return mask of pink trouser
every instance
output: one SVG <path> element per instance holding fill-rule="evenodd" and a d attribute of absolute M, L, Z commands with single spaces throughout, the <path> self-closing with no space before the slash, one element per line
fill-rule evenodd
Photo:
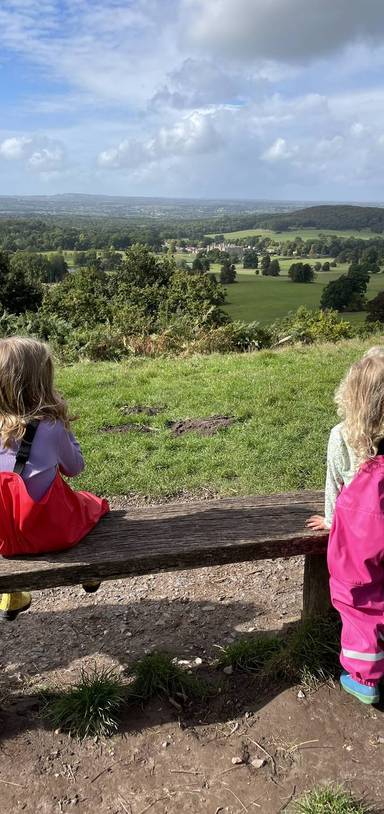
<path fill-rule="evenodd" d="M 328 547 L 328 562 L 332 603 L 340 614 L 342 621 L 342 643 L 341 664 L 354 679 L 366 685 L 376 685 L 384 675 L 384 643 L 382 639 L 384 632 L 384 456 L 380 455 L 361 466 L 357 474 L 348 486 L 343 487 L 337 499 Z"/>
<path fill-rule="evenodd" d="M 371 586 L 354 586 L 346 585 L 331 577 L 330 584 L 332 603 L 341 616 L 342 624 L 340 661 L 345 670 L 357 681 L 369 686 L 375 686 L 384 676 L 384 584 L 379 586 L 375 589 Z M 383 594 L 383 598 L 374 596 L 375 593 Z"/>

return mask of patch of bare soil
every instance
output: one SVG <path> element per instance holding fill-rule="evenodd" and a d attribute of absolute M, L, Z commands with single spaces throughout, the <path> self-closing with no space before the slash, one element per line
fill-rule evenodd
<path fill-rule="evenodd" d="M 77 811 L 81 814 L 249 814 L 259 811 L 266 814 L 289 811 L 290 802 L 318 783 L 335 780 L 375 803 L 377 811 L 383 811 L 382 770 L 384 751 L 384 718 L 381 710 L 363 707 L 335 687 L 324 687 L 312 694 L 303 693 L 298 686 L 267 686 L 261 693 L 251 675 L 212 673 L 210 663 L 220 647 L 238 636 L 252 636 L 256 631 L 281 630 L 299 618 L 302 598 L 302 560 L 298 558 L 287 561 L 269 561 L 154 575 L 103 584 L 98 593 L 87 596 L 80 587 L 35 592 L 31 610 L 0 630 L 0 798 L 3 811 L 48 814 Z M 216 686 L 214 697 L 179 711 L 166 701 L 156 700 L 144 708 L 126 709 L 120 733 L 109 740 L 92 739 L 81 743 L 63 734 L 51 731 L 40 715 L 39 696 L 43 689 L 74 684 L 84 666 L 112 666 L 124 676 L 131 662 L 152 649 L 168 649 Z"/>
<path fill-rule="evenodd" d="M 121 412 L 125 415 L 137 415 L 144 414 L 150 416 L 156 416 L 162 412 L 166 409 L 165 405 L 154 406 L 150 406 L 136 405 L 134 406 L 124 405 L 119 408 Z"/>
<path fill-rule="evenodd" d="M 232 425 L 237 419 L 232 416 L 214 416 L 203 419 L 190 419 L 175 421 L 170 421 L 165 424 L 170 429 L 172 434 L 176 436 L 179 436 L 192 431 L 204 436 L 212 436 L 222 429 L 226 429 Z"/>

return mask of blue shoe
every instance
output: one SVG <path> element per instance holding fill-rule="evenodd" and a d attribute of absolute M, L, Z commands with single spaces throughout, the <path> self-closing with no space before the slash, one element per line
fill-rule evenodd
<path fill-rule="evenodd" d="M 373 687 L 364 685 L 356 681 L 347 672 L 343 672 L 340 678 L 341 685 L 346 692 L 356 698 L 361 702 L 368 705 L 377 704 L 380 699 L 380 694 L 377 686 Z"/>

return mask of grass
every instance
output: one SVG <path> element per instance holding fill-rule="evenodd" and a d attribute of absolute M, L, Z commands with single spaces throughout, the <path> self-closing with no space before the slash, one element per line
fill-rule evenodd
<path fill-rule="evenodd" d="M 362 239 L 367 239 L 377 237 L 377 233 L 372 232 L 370 229 L 358 230 L 350 230 L 305 228 L 293 229 L 289 231 L 280 233 L 267 229 L 257 228 L 255 229 L 247 229 L 223 233 L 226 239 L 251 237 L 252 236 L 270 237 L 274 241 L 279 243 L 284 242 L 291 241 L 298 237 L 304 240 L 317 240 L 320 235 L 340 236 L 345 238 L 354 237 Z M 215 234 L 212 233 L 208 236 L 215 237 Z"/>
<path fill-rule="evenodd" d="M 125 699 L 125 693 L 123 685 L 118 676 L 110 669 L 95 669 L 89 672 L 83 671 L 79 683 L 70 689 L 52 695 L 47 701 L 45 709 L 45 715 L 53 727 L 69 733 L 81 739 L 92 736 L 101 736 L 108 737 L 118 730 L 119 713 Z"/>
<path fill-rule="evenodd" d="M 254 637 L 245 639 L 241 638 L 221 649 L 220 655 L 217 662 L 217 666 L 221 669 L 231 666 L 235 669 L 245 672 L 250 672 L 261 673 L 272 657 L 276 655 L 283 648 L 283 643 L 282 638 L 275 636 Z"/>
<path fill-rule="evenodd" d="M 368 809 L 364 803 L 353 798 L 351 794 L 340 787 L 325 786 L 325 787 L 315 789 L 308 793 L 299 801 L 294 804 L 293 811 L 297 814 L 368 814 Z"/>
<path fill-rule="evenodd" d="M 333 678 L 339 671 L 339 623 L 333 616 L 309 619 L 292 628 L 290 632 L 283 637 L 273 636 L 257 636 L 247 639 L 239 639 L 222 649 L 217 665 L 222 668 L 230 665 L 239 670 L 256 673 L 262 681 L 279 680 L 304 683 L 309 690 Z"/>
<path fill-rule="evenodd" d="M 289 267 L 292 263 L 292 258 L 280 260 L 282 275 L 278 278 L 257 276 L 254 272 L 238 268 L 238 275 L 236 283 L 227 287 L 227 301 L 225 305 L 225 309 L 233 319 L 247 322 L 258 321 L 262 324 L 268 324 L 303 305 L 312 308 L 319 308 L 322 290 L 330 281 L 334 280 L 347 271 L 348 264 L 341 264 L 335 269 L 329 272 L 318 272 L 314 282 L 310 284 L 292 283 L 287 275 Z M 367 293 L 368 299 L 372 298 L 380 291 L 384 290 L 384 278 L 383 274 L 371 275 Z M 366 316 L 365 311 L 343 315 L 346 320 L 362 323 Z"/>
<path fill-rule="evenodd" d="M 169 654 L 161 652 L 154 652 L 148 654 L 132 666 L 129 672 L 133 679 L 129 692 L 130 699 L 144 703 L 155 697 L 163 697 L 177 704 L 195 698 L 205 698 L 208 693 L 207 685 L 195 676 L 181 668 Z"/>
<path fill-rule="evenodd" d="M 80 441 L 87 465 L 84 473 L 74 481 L 77 488 L 86 488 L 105 495 L 126 495 L 130 493 L 160 497 L 204 490 L 224 496 L 258 494 L 323 488 L 326 448 L 330 428 L 338 421 L 332 394 L 349 365 L 373 342 L 353 340 L 341 343 L 240 355 L 232 354 L 185 358 L 127 359 L 120 363 L 81 363 L 58 370 L 57 384 L 69 401 L 71 412 L 79 417 L 73 428 Z M 219 414 L 237 416 L 241 421 L 211 437 L 203 437 L 194 432 L 174 438 L 165 425 L 166 420 L 205 417 Z M 119 410 L 122 405 L 166 405 L 166 409 L 157 416 L 129 416 L 129 420 L 146 423 L 152 430 L 148 433 L 100 433 L 102 426 L 125 424 L 128 418 Z"/>

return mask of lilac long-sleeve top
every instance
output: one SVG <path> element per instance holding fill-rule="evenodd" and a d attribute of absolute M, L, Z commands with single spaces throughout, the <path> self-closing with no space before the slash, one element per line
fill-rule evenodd
<path fill-rule="evenodd" d="M 72 433 L 68 432 L 61 421 L 55 421 L 44 420 L 39 423 L 31 448 L 29 459 L 25 466 L 22 476 L 29 494 L 33 500 L 38 501 L 42 498 L 52 484 L 58 470 L 66 476 L 74 476 L 80 473 L 84 468 L 84 461 L 79 444 Z M 0 440 L 0 472 L 13 471 L 17 452 L 19 447 L 19 442 L 14 443 L 11 448 L 4 448 Z"/>

